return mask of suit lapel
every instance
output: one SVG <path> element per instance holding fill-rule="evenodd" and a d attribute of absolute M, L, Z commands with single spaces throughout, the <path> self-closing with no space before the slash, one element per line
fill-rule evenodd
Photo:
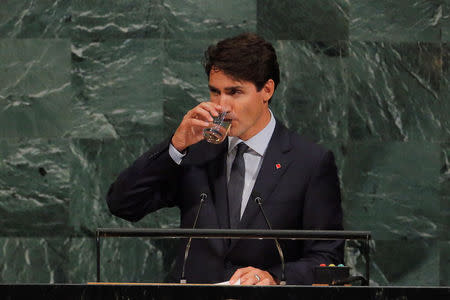
<path fill-rule="evenodd" d="M 260 169 L 252 193 L 258 193 L 263 200 L 263 204 L 272 201 L 276 201 L 276 195 L 272 196 L 272 192 L 287 169 L 292 160 L 292 158 L 288 155 L 291 148 L 289 134 L 286 128 L 277 121 L 275 129 L 268 146 Z M 250 197 L 241 220 L 238 227 L 240 229 L 247 229 L 256 215 L 260 212 L 260 207 L 255 203 L 253 195 Z M 237 239 L 232 240 L 230 250 L 239 240 Z M 260 229 L 265 229 L 268 227 L 264 224 Z"/>

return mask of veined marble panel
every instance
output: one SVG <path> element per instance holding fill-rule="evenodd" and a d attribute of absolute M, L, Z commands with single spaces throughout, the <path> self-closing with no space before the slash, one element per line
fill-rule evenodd
<path fill-rule="evenodd" d="M 110 213 L 105 200 L 109 187 L 116 179 L 122 170 L 129 166 L 136 159 L 147 151 L 162 139 L 162 131 L 157 138 L 128 137 L 119 139 L 110 139 L 100 140 L 84 139 L 71 141 L 70 148 L 72 155 L 72 159 L 70 163 L 71 174 L 70 181 L 72 185 L 70 192 L 70 223 L 73 227 L 75 232 L 83 236 L 93 236 L 97 227 L 148 227 L 159 228 L 179 226 L 179 214 L 177 208 L 164 209 L 149 215 L 137 223 L 131 223 L 113 216 Z"/>
<path fill-rule="evenodd" d="M 371 230 L 374 240 L 412 240 L 435 239 L 439 238 L 441 224 L 439 182 L 440 155 L 440 145 L 414 142 L 406 143 L 395 142 L 385 143 L 380 142 L 366 143 L 354 143 L 350 145 L 343 173 L 343 192 L 344 196 L 343 205 L 345 213 L 344 220 L 344 227 L 348 230 Z"/>
<path fill-rule="evenodd" d="M 189 0 L 185 1 L 169 0 L 117 0 L 107 1 L 89 0 L 67 1 L 45 0 L 40 1 L 26 0 L 0 2 L 0 37 L 31 38 L 66 38 L 81 39 L 93 41 L 103 41 L 111 39 L 158 38 L 196 38 L 225 37 L 248 31 L 256 31 L 256 0 Z"/>
<path fill-rule="evenodd" d="M 258 33 L 269 39 L 294 40 L 323 41 L 327 41 L 348 40 L 349 30 L 349 10 L 351 3 L 345 0 L 306 0 L 298 1 L 286 0 L 270 1 L 258 0 L 258 11 L 257 22 Z"/>
<path fill-rule="evenodd" d="M 14 39 L 0 39 L 0 138 L 11 137 L 25 137 L 29 138 L 44 137 L 61 137 L 66 129 L 71 127 L 71 117 L 69 107 L 71 95 L 70 68 L 70 42 L 66 40 L 53 40 L 31 39 L 24 40 Z"/>
<path fill-rule="evenodd" d="M 74 41 L 72 47 L 72 63 L 73 67 L 72 80 L 76 96 L 74 100 L 74 126 L 65 136 L 79 138 L 116 138 L 120 136 L 151 136 L 155 129 L 163 125 L 163 118 L 162 69 L 166 59 L 162 40 L 154 39 L 133 39 L 129 40 L 110 40 L 103 42 L 92 42 Z"/>
<path fill-rule="evenodd" d="M 167 54 L 167 62 L 163 71 L 164 114 L 165 122 L 168 128 L 169 132 L 173 133 L 180 123 L 185 113 L 203 101 L 209 101 L 208 78 L 202 65 L 202 61 L 206 48 L 218 40 L 169 40 L 165 42 L 165 50 Z"/>
<path fill-rule="evenodd" d="M 440 185 L 441 197 L 440 208 L 442 220 L 443 225 L 441 229 L 441 233 L 440 237 L 443 241 L 447 240 L 448 242 L 450 239 L 450 143 L 442 144 L 442 155 L 441 153 L 442 160 L 440 172 Z"/>
<path fill-rule="evenodd" d="M 285 125 L 302 135 L 319 142 L 330 141 L 346 141 L 348 137 L 347 110 L 348 105 L 347 88 L 347 68 L 343 57 L 335 52 L 331 54 L 314 43 L 303 41 L 276 41 L 274 45 L 278 54 L 281 73 L 280 84 L 276 91 L 272 100 L 271 107 L 276 117 L 280 119 Z"/>
<path fill-rule="evenodd" d="M 376 241 L 372 250 L 372 279 L 380 285 L 421 286 L 439 285 L 439 245 L 437 240 L 423 239 L 425 240 L 405 241 L 394 240 L 382 241 Z"/>
<path fill-rule="evenodd" d="M 423 42 L 441 42 L 441 32 L 445 27 L 443 17 L 446 9 L 445 0 L 427 1 L 429 0 L 379 0 L 375 1 L 367 0 L 360 0 L 356 1 L 351 1 L 350 10 L 350 40 L 367 41 L 414 42 L 418 41 Z"/>
<path fill-rule="evenodd" d="M 70 244 L 70 239 L 66 238 L 40 238 L 36 237 L 30 238 L 8 238 L 2 237 L 0 240 L 0 247 L 1 251 L 0 260 L 0 283 L 64 283 L 68 282 L 67 272 L 68 268 L 68 262 L 67 251 Z"/>
<path fill-rule="evenodd" d="M 446 86 L 441 86 L 443 59 L 440 43 L 406 43 L 352 42 L 350 46 L 350 54 L 348 59 L 349 77 L 348 83 L 349 89 L 349 134 L 351 139 L 359 141 L 368 140 L 393 141 L 440 141 L 444 138 L 446 114 L 449 108 L 448 99 L 440 95 L 441 91 Z"/>
<path fill-rule="evenodd" d="M 23 139 L 0 139 L 0 236 L 63 236 L 69 234 L 72 229 L 68 222 L 70 198 L 69 193 L 72 187 L 70 183 L 70 173 L 68 156 L 70 156 L 69 147 L 66 140 L 58 140 L 36 139 L 29 140 Z"/>
<path fill-rule="evenodd" d="M 450 0 L 443 0 L 444 3 L 442 7 L 443 7 L 442 18 L 442 41 L 445 42 L 449 42 L 450 40 Z"/>
<path fill-rule="evenodd" d="M 177 240 L 173 240 L 141 238 L 103 238 L 101 241 L 101 256 L 100 260 L 101 274 L 101 280 L 104 282 L 164 282 L 172 266 L 174 259 L 177 244 Z M 96 281 L 96 246 L 94 238 L 75 238 L 71 240 L 68 250 L 68 266 L 67 271 L 69 283 L 83 283 Z"/>
<path fill-rule="evenodd" d="M 443 241 L 439 243 L 440 255 L 440 260 L 439 264 L 440 268 L 440 280 L 439 284 L 442 286 L 450 286 L 450 241 L 446 240 L 448 241 Z"/>
<path fill-rule="evenodd" d="M 442 100 L 441 102 L 442 116 L 443 138 L 444 141 L 449 142 L 450 140 L 450 43 L 447 42 L 442 44 L 442 69 L 443 75 L 441 81 L 440 97 Z"/>

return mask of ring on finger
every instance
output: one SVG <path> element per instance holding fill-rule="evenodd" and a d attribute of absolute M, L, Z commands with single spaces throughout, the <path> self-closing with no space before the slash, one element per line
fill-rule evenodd
<path fill-rule="evenodd" d="M 254 275 L 257 281 L 260 281 L 261 279 L 259 275 L 256 274 Z"/>

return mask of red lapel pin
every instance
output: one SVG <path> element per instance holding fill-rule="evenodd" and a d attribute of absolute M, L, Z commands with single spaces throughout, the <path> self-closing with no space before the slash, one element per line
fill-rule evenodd
<path fill-rule="evenodd" d="M 276 169 L 280 169 L 281 168 L 281 164 L 278 163 L 274 166 L 276 166 Z"/>

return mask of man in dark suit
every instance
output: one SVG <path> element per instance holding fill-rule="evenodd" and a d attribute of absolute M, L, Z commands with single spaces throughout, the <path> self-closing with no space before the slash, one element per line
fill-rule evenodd
<path fill-rule="evenodd" d="M 147 152 L 121 173 L 108 192 L 107 202 L 112 214 L 131 221 L 137 221 L 149 213 L 163 207 L 177 206 L 180 210 L 182 228 L 192 228 L 199 205 L 200 193 L 206 193 L 208 197 L 201 210 L 197 224 L 197 228 L 223 228 L 264 229 L 268 228 L 259 207 L 253 200 L 256 194 L 263 200 L 263 207 L 274 229 L 342 230 L 342 216 L 339 185 L 333 154 L 322 147 L 310 142 L 285 128 L 273 115 L 269 108 L 269 103 L 279 81 L 279 69 L 275 51 L 271 44 L 254 34 L 242 34 L 209 47 L 205 54 L 205 70 L 209 79 L 210 101 L 201 103 L 187 112 L 173 136 Z M 242 285 L 268 285 L 277 284 L 282 275 L 279 255 L 272 240 L 256 240 L 194 239 L 186 268 L 187 281 L 193 283 L 213 283 L 228 280 L 233 283 L 239 279 Z M 343 262 L 343 241 L 284 241 L 280 241 L 286 261 L 286 279 L 288 284 L 312 284 L 313 267 L 322 264 L 339 263 Z M 204 140 L 203 131 L 217 114 L 224 111 L 228 112 L 227 117 L 232 120 L 229 136 L 222 144 L 210 144 Z M 173 275 L 179 279 L 183 262 L 184 246 L 180 248 Z"/>

